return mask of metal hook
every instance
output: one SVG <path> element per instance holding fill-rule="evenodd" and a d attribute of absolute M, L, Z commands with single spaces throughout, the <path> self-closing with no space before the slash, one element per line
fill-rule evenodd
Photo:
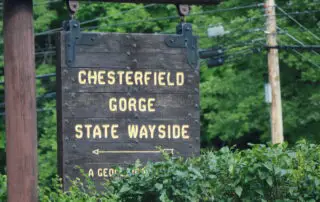
<path fill-rule="evenodd" d="M 190 12 L 191 8 L 191 6 L 184 4 L 178 4 L 177 6 L 176 4 L 178 11 L 179 15 L 181 18 L 181 22 L 185 22 L 186 21 L 185 16 L 188 16 Z"/>
<path fill-rule="evenodd" d="M 76 13 L 79 8 L 79 2 L 76 0 L 66 0 L 66 4 L 69 12 L 70 12 L 70 16 L 72 20 L 74 18 L 74 14 Z"/>

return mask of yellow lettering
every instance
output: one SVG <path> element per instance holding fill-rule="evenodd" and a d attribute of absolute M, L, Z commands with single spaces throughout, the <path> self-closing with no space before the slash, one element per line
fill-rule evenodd
<path fill-rule="evenodd" d="M 120 98 L 119 101 L 119 110 L 123 112 L 125 112 L 127 109 L 127 102 L 125 98 Z"/>
<path fill-rule="evenodd" d="M 117 130 L 119 126 L 118 124 L 113 124 L 111 127 L 111 135 L 113 139 L 117 139 L 120 137 L 116 134 L 117 132 Z"/>
<path fill-rule="evenodd" d="M 117 99 L 115 98 L 110 98 L 109 101 L 109 110 L 112 112 L 116 112 L 117 111 L 117 107 L 116 103 Z"/>
<path fill-rule="evenodd" d="M 156 99 L 155 101 L 155 98 L 149 98 L 148 101 L 148 111 L 151 112 L 155 112 L 155 107 L 154 107 Z"/>
<path fill-rule="evenodd" d="M 88 174 L 89 177 L 94 177 L 94 174 L 93 169 L 89 169 Z"/>
<path fill-rule="evenodd" d="M 103 171 L 103 175 L 104 177 L 108 177 L 108 172 L 107 174 L 108 169 L 106 168 L 104 168 Z"/>
<path fill-rule="evenodd" d="M 128 134 L 131 139 L 133 138 L 137 138 L 138 136 L 138 129 L 139 129 L 138 125 L 128 125 Z"/>
<path fill-rule="evenodd" d="M 117 73 L 119 77 L 119 84 L 121 84 L 122 86 L 123 82 L 123 76 L 125 72 L 123 71 L 118 71 Z"/>
<path fill-rule="evenodd" d="M 148 84 L 151 78 L 150 79 L 150 75 L 153 73 L 149 71 L 146 71 L 144 77 L 145 85 L 149 85 Z"/>
<path fill-rule="evenodd" d="M 114 169 L 112 168 L 99 168 L 98 167 L 97 172 L 98 177 L 110 177 L 118 172 Z"/>
<path fill-rule="evenodd" d="M 180 137 L 180 126 L 178 125 L 173 125 L 172 128 L 172 138 L 175 139 L 179 139 Z"/>
<path fill-rule="evenodd" d="M 97 84 L 97 75 L 96 71 L 89 71 L 87 77 L 89 85 L 90 84 Z"/>
<path fill-rule="evenodd" d="M 119 98 L 110 98 L 109 101 L 109 110 L 112 112 L 117 112 L 118 110 L 122 112 L 130 111 L 134 111 L 147 112 L 145 111 L 151 112 L 155 112 L 155 103 L 156 99 L 154 98 L 147 98 L 149 99 L 143 98 L 138 98 L 140 99 L 132 98 L 128 98 L 123 97 Z"/>
<path fill-rule="evenodd" d="M 163 72 L 159 72 L 159 78 L 158 76 L 159 80 L 159 85 L 161 86 L 165 86 L 166 85 L 164 81 L 165 77 L 165 74 L 167 73 Z"/>
<path fill-rule="evenodd" d="M 174 86 L 175 85 L 174 82 L 169 81 L 171 80 L 171 72 L 168 72 L 167 77 L 167 82 L 168 86 Z"/>
<path fill-rule="evenodd" d="M 155 138 L 154 137 L 155 129 L 156 129 L 156 125 L 150 125 L 148 126 L 149 128 L 151 139 Z"/>
<path fill-rule="evenodd" d="M 148 86 L 153 78 L 153 86 L 183 86 L 185 81 L 185 77 L 184 72 L 175 72 L 176 76 L 175 81 L 171 72 L 146 71 L 145 72 L 137 71 L 112 71 L 98 70 L 100 71 L 94 70 L 80 70 L 78 73 L 78 83 L 82 85 L 88 84 L 109 85 L 114 85 L 117 83 L 121 85 L 125 84 L 130 86 L 135 85 L 143 85 Z"/>
<path fill-rule="evenodd" d="M 104 76 L 106 72 L 107 71 L 101 70 L 103 71 L 99 71 L 98 74 L 98 84 L 101 85 L 105 85 L 106 84 L 104 80 Z"/>
<path fill-rule="evenodd" d="M 97 171 L 97 173 L 99 177 L 103 177 L 103 169 L 102 168 L 98 168 Z"/>
<path fill-rule="evenodd" d="M 86 75 L 86 73 L 84 70 L 80 70 L 78 73 L 78 82 L 83 85 L 86 84 L 86 79 L 82 79 L 84 78 L 82 77 Z"/>
<path fill-rule="evenodd" d="M 147 110 L 146 107 L 146 99 L 144 98 L 140 98 L 138 104 L 139 104 L 138 108 L 139 106 L 139 111 L 144 112 Z"/>
<path fill-rule="evenodd" d="M 79 124 L 75 126 L 75 130 L 76 132 L 75 137 L 78 139 L 82 139 L 83 137 L 82 125 Z"/>
<path fill-rule="evenodd" d="M 90 139 L 91 138 L 91 134 L 90 129 L 91 131 L 92 125 L 90 124 L 85 124 L 84 127 L 86 128 L 87 138 Z"/>
<path fill-rule="evenodd" d="M 94 139 L 98 137 L 100 140 L 102 137 L 102 135 L 101 130 L 99 125 L 96 125 L 93 130 L 93 137 Z"/>
<path fill-rule="evenodd" d="M 187 135 L 188 133 L 189 125 L 183 125 L 182 128 L 182 138 L 184 139 L 188 139 L 191 138 Z"/>
<path fill-rule="evenodd" d="M 166 126 L 168 127 L 167 133 L 168 132 L 167 138 L 170 139 L 171 139 L 171 125 Z"/>
<path fill-rule="evenodd" d="M 136 99 L 134 98 L 129 98 L 128 103 L 128 110 L 131 111 L 137 111 L 136 104 Z"/>
<path fill-rule="evenodd" d="M 157 72 L 154 72 L 154 86 L 157 86 Z"/>
<path fill-rule="evenodd" d="M 146 126 L 144 125 L 142 125 L 140 129 L 140 138 L 141 140 L 144 136 L 145 139 L 148 139 L 148 131 Z"/>
<path fill-rule="evenodd" d="M 139 71 L 137 72 L 135 72 L 135 84 L 138 85 L 143 85 L 143 73 Z"/>
<path fill-rule="evenodd" d="M 113 71 L 109 71 L 107 75 L 108 77 L 108 82 L 110 85 L 114 85 L 116 80 L 115 77 L 115 72 Z"/>
<path fill-rule="evenodd" d="M 164 139 L 166 136 L 166 134 L 165 127 L 166 129 L 165 125 L 159 125 L 158 129 L 159 133 L 159 137 L 160 139 Z"/>
<path fill-rule="evenodd" d="M 109 124 L 106 124 L 102 125 L 102 126 L 104 130 L 104 138 L 108 138 L 108 128 L 111 126 Z"/>
<path fill-rule="evenodd" d="M 128 71 L 127 73 L 126 71 L 126 77 L 125 75 L 126 80 L 126 84 L 129 85 L 133 85 L 132 76 L 133 72 L 132 71 Z"/>
<path fill-rule="evenodd" d="M 183 86 L 184 84 L 184 73 L 182 72 L 177 72 L 176 77 L 177 86 Z"/>
<path fill-rule="evenodd" d="M 113 175 L 114 175 L 115 171 L 114 169 L 110 168 L 109 171 L 109 173 L 108 173 L 110 177 Z"/>

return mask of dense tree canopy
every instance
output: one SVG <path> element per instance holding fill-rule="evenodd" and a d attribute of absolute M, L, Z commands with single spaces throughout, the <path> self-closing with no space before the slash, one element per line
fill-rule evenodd
<path fill-rule="evenodd" d="M 269 107 L 264 101 L 264 85 L 267 72 L 267 55 L 264 47 L 266 35 L 264 6 L 252 0 L 243 1 L 237 0 L 228 0 L 217 6 L 193 6 L 191 15 L 185 19 L 193 25 L 194 33 L 199 36 L 199 47 L 203 49 L 218 46 L 224 47 L 226 52 L 226 61 L 224 65 L 214 68 L 208 68 L 205 61 L 201 61 L 201 119 L 202 143 L 204 147 L 228 145 L 237 145 L 241 148 L 246 146 L 247 142 L 262 143 L 270 141 L 270 126 Z M 281 82 L 283 105 L 285 140 L 292 144 L 300 139 L 307 139 L 314 142 L 320 142 L 319 126 L 320 122 L 320 54 L 314 51 L 286 50 L 280 50 Z M 179 20 L 175 5 L 155 5 L 104 3 L 83 3 L 75 18 L 80 20 L 83 31 L 158 33 L 173 33 Z M 311 0 L 278 1 L 277 15 L 279 30 L 278 42 L 282 45 L 315 45 L 320 43 L 320 21 L 319 2 Z M 43 183 L 56 173 L 56 147 L 55 88 L 55 77 L 51 77 L 37 80 L 38 111 L 38 121 L 40 180 Z M 55 73 L 55 47 L 54 40 L 57 28 L 61 27 L 62 21 L 68 19 L 68 14 L 62 1 L 36 0 L 34 7 L 34 19 L 36 38 L 36 67 L 37 75 Z M 0 171 L 4 172 L 5 141 L 4 126 L 4 117 L 1 113 L 0 138 Z M 222 24 L 228 33 L 223 36 L 215 38 L 208 38 L 206 33 L 208 27 Z M 4 112 L 4 100 L 3 85 L 0 84 L 1 112 Z M 0 61 L 1 70 L 3 70 L 3 57 Z M 3 45 L 0 45 L 0 51 L 3 52 Z M 0 27 L 2 31 L 2 22 Z"/>

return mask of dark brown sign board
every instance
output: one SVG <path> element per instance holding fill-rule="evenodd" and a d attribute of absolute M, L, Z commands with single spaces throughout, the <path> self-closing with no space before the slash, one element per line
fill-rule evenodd
<path fill-rule="evenodd" d="M 151 34 L 90 33 L 82 33 L 75 37 L 77 41 L 69 41 L 72 33 L 63 31 L 58 38 L 59 51 L 58 56 L 57 81 L 57 107 L 59 162 L 59 172 L 63 180 L 65 191 L 69 186 L 69 179 L 82 178 L 78 166 L 98 184 L 116 172 L 112 169 L 116 166 L 127 167 L 138 159 L 143 163 L 150 161 L 160 161 L 162 157 L 159 147 L 175 155 L 187 157 L 200 154 L 199 76 L 199 66 L 197 60 L 190 60 L 197 50 L 195 37 L 188 38 L 194 41 L 192 47 L 173 47 L 169 45 L 183 36 L 177 35 Z"/>

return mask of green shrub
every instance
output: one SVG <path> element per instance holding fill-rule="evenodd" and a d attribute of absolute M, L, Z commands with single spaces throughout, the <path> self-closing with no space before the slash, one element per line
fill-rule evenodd
<path fill-rule="evenodd" d="M 132 168 L 125 170 L 120 169 L 117 175 L 106 181 L 104 193 L 98 193 L 94 188 L 93 182 L 88 181 L 85 186 L 78 180 L 74 181 L 74 185 L 68 192 L 62 193 L 59 180 L 54 180 L 46 187 L 40 187 L 40 201 L 50 202 L 53 201 L 71 202 L 86 201 L 106 201 L 110 202 L 121 201 L 161 201 L 165 202 L 174 201 L 263 201 L 320 201 L 320 146 L 301 142 L 293 148 L 289 148 L 285 145 L 277 146 L 253 145 L 251 149 L 239 151 L 225 147 L 217 151 L 212 151 L 206 152 L 198 157 L 192 158 L 185 160 L 181 158 L 172 158 L 165 154 L 166 161 L 155 163 L 149 163 L 144 167 L 144 171 L 130 176 L 127 175 Z M 5 176 L 0 176 L 0 198 L 3 202 L 5 195 Z M 137 162 L 133 168 L 136 169 L 143 167 Z"/>
<path fill-rule="evenodd" d="M 223 148 L 219 151 L 215 152 L 207 152 L 199 157 L 186 160 L 180 159 L 173 159 L 167 158 L 167 161 L 152 164 L 148 164 L 145 168 L 145 173 L 140 173 L 128 178 L 116 177 L 108 182 L 106 191 L 118 196 L 121 201 L 320 201 L 320 146 L 301 143 L 289 150 L 286 145 L 268 147 L 264 145 L 253 145 L 252 149 L 241 151 L 233 151 L 228 148 Z"/>
<path fill-rule="evenodd" d="M 105 194 L 97 193 L 92 186 L 89 190 L 87 186 L 86 185 L 86 189 L 82 182 L 78 179 L 73 182 L 73 185 L 68 192 L 64 192 L 63 193 L 61 184 L 57 177 L 52 180 L 52 184 L 49 189 L 49 187 L 40 188 L 40 192 L 39 197 L 41 202 L 99 202 L 117 202 L 118 200 L 109 195 L 109 196 L 103 195 Z"/>
<path fill-rule="evenodd" d="M 5 201 L 5 200 L 7 196 L 7 184 L 6 186 L 7 180 L 5 175 L 1 175 L 0 173 L 0 201 Z"/>

